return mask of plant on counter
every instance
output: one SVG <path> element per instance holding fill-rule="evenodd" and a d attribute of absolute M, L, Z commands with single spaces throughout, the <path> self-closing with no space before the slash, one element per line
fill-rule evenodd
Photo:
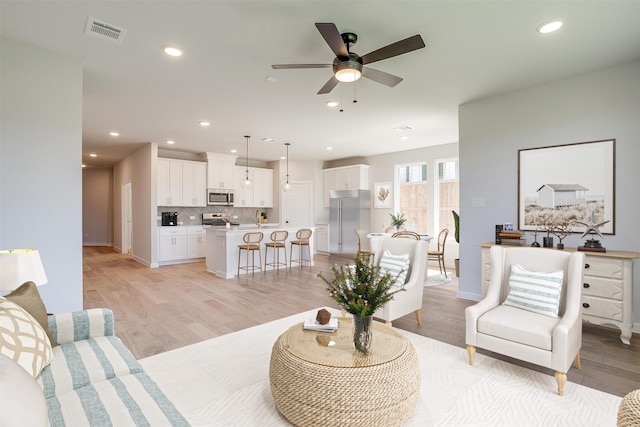
<path fill-rule="evenodd" d="M 404 224 L 407 220 L 404 216 L 404 214 L 400 214 L 400 213 L 395 214 L 391 213 L 392 214 L 389 214 L 391 218 L 391 224 L 394 226 L 398 229 L 402 226 L 404 225 Z"/>

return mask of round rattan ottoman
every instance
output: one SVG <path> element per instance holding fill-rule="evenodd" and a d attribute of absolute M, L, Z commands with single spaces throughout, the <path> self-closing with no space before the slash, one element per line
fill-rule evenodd
<path fill-rule="evenodd" d="M 303 330 L 302 324 L 295 325 L 280 336 L 273 346 L 270 363 L 270 384 L 276 407 L 284 417 L 297 426 L 376 426 L 387 427 L 400 425 L 412 414 L 418 401 L 420 384 L 420 370 L 417 355 L 411 343 L 402 335 L 384 324 L 374 321 L 373 342 L 368 355 L 360 354 L 353 345 L 351 318 L 339 318 L 340 326 L 334 333 L 318 332 Z"/>
<path fill-rule="evenodd" d="M 640 426 L 640 388 L 627 394 L 622 400 L 619 407 L 617 417 L 617 427 L 625 427 Z"/>

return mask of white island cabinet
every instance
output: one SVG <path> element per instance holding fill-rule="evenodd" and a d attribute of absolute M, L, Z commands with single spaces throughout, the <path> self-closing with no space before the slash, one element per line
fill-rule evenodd
<path fill-rule="evenodd" d="M 235 226 L 230 229 L 222 227 L 212 227 L 207 230 L 206 243 L 207 247 L 206 256 L 206 270 L 220 277 L 228 279 L 236 277 L 238 270 L 238 245 L 243 244 L 243 235 L 248 232 L 262 232 L 264 237 L 261 243 L 261 264 L 264 271 L 265 267 L 265 244 L 271 241 L 270 236 L 273 231 L 282 230 L 288 231 L 288 237 L 286 243 L 287 258 L 288 262 L 291 249 L 290 240 L 296 240 L 296 233 L 301 227 L 290 228 L 271 225 L 263 225 L 259 228 L 255 226 Z M 313 260 L 315 232 L 315 227 L 307 227 L 314 230 L 310 239 L 310 252 L 311 265 L 314 265 Z M 268 263 L 273 262 L 274 251 L 270 248 L 267 259 Z M 294 250 L 294 258 L 298 255 L 297 246 Z M 274 266 L 267 266 L 265 270 L 272 270 Z M 302 255 L 307 258 L 306 248 Z M 244 264 L 245 260 L 243 255 L 241 263 Z M 245 274 L 246 270 L 241 270 L 241 274 Z M 256 253 L 256 266 L 258 262 Z M 294 268 L 299 268 L 294 263 Z M 282 254 L 280 258 L 283 261 Z"/>

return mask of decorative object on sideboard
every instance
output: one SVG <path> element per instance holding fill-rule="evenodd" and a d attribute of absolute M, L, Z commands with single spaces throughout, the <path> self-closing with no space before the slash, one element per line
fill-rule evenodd
<path fill-rule="evenodd" d="M 578 250 L 583 251 L 602 252 L 606 252 L 606 248 L 602 247 L 599 240 L 593 238 L 596 233 L 600 238 L 604 238 L 599 228 L 610 221 L 609 220 L 597 222 L 596 218 L 596 214 L 595 210 L 592 210 L 590 220 L 585 222 L 581 221 L 574 221 L 583 225 L 587 228 L 581 236 L 581 238 L 590 233 L 591 238 L 587 240 L 583 246 L 578 247 Z"/>
<path fill-rule="evenodd" d="M 246 135 L 245 134 L 246 142 L 246 163 L 245 178 L 242 183 L 242 187 L 246 189 L 250 189 L 252 186 L 252 182 L 250 178 L 249 177 L 249 160 L 248 156 L 249 150 L 249 140 L 250 136 Z"/>
<path fill-rule="evenodd" d="M 395 275 L 375 264 L 374 257 L 365 260 L 355 257 L 355 265 L 348 264 L 339 267 L 335 265 L 331 268 L 334 276 L 331 280 L 325 278 L 321 273 L 317 276 L 328 285 L 329 296 L 336 301 L 341 308 L 353 315 L 353 335 L 355 348 L 362 353 L 367 353 L 371 345 L 373 325 L 371 323 L 371 319 L 374 313 L 392 299 L 395 293 L 405 290 L 404 287 L 394 286 L 404 270 Z"/>
<path fill-rule="evenodd" d="M 539 232 L 538 228 L 537 227 L 537 222 L 535 225 L 536 229 L 532 232 L 534 238 L 534 242 L 531 243 L 531 247 L 540 247 L 540 245 L 537 241 L 537 236 Z"/>
<path fill-rule="evenodd" d="M 553 233 L 558 238 L 559 242 L 557 244 L 557 249 L 562 250 L 564 249 L 563 241 L 566 237 L 572 233 L 572 221 L 563 221 L 556 224 Z"/>
<path fill-rule="evenodd" d="M 460 227 L 459 222 L 460 218 L 458 213 L 457 212 L 452 210 L 452 214 L 454 219 L 454 237 L 455 241 L 459 244 L 459 233 Z M 460 259 L 455 257 L 454 261 L 455 271 L 456 277 L 459 277 L 459 267 Z"/>
<path fill-rule="evenodd" d="M 541 231 L 546 232 L 546 237 L 543 237 L 543 247 L 548 248 L 553 248 L 553 238 L 551 235 L 555 228 L 555 220 L 553 216 L 546 213 L 539 216 L 539 220 L 535 224 L 539 224 Z"/>
<path fill-rule="evenodd" d="M 286 149 L 286 180 L 282 182 L 282 188 L 284 192 L 291 192 L 293 188 L 292 184 L 289 181 L 289 149 L 290 143 L 286 142 L 288 143 L 285 143 Z"/>

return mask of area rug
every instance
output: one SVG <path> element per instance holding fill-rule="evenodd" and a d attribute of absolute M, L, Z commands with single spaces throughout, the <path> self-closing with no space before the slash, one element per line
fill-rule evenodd
<path fill-rule="evenodd" d="M 451 281 L 450 275 L 445 276 L 444 274 L 440 274 L 440 271 L 428 269 L 424 284 L 425 287 L 441 285 L 448 283 Z"/>
<path fill-rule="evenodd" d="M 563 398 L 557 395 L 554 377 L 476 353 L 474 367 L 468 364 L 466 350 L 408 332 L 400 330 L 413 344 L 419 356 L 422 376 L 420 398 L 416 409 L 404 426 L 615 426 L 617 409 L 622 398 L 572 383 L 569 375 Z M 269 385 L 269 363 L 272 346 L 279 335 L 295 324 L 315 316 L 317 309 L 146 358 L 140 361 L 146 371 L 193 426 L 289 426 L 288 421 L 281 416 L 275 407 Z M 335 310 L 329 309 L 335 316 L 340 314 Z"/>

